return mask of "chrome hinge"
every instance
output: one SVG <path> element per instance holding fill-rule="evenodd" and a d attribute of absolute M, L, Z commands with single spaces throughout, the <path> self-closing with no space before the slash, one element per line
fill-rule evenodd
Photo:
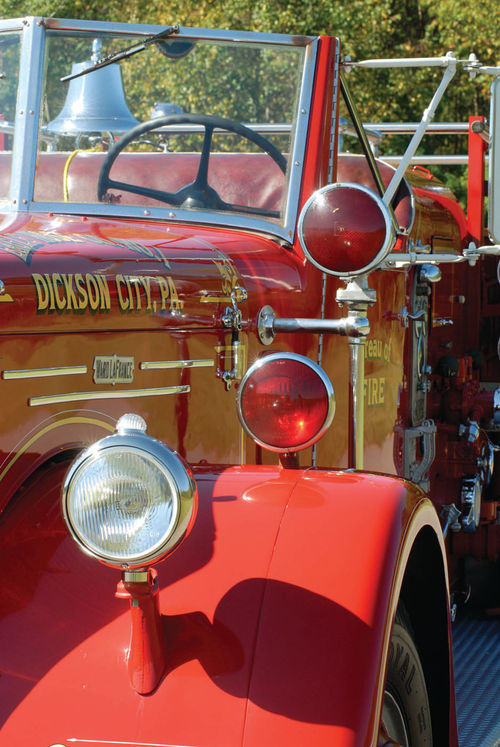
<path fill-rule="evenodd" d="M 223 326 L 228 329 L 232 329 L 240 332 L 242 328 L 242 313 L 237 304 L 247 300 L 248 295 L 246 290 L 240 286 L 234 286 L 231 291 L 231 301 L 232 305 L 231 307 L 227 306 L 222 317 Z"/>

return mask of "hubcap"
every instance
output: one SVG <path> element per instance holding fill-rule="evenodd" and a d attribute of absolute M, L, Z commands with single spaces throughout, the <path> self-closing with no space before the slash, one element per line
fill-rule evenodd
<path fill-rule="evenodd" d="M 382 722 L 386 732 L 392 741 L 402 747 L 411 747 L 408 736 L 407 730 L 403 713 L 397 701 L 390 691 L 385 689 L 382 713 Z"/>

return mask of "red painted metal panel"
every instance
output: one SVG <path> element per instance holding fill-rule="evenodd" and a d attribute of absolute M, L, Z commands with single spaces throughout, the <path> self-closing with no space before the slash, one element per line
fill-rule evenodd
<path fill-rule="evenodd" d="M 172 556 L 158 565 L 161 620 L 167 648 L 167 671 L 153 695 L 140 696 L 131 688 L 126 664 L 132 622 L 128 605 L 113 598 L 119 574 L 82 555 L 68 536 L 60 518 L 58 484 L 66 465 L 46 470 L 9 506 L 0 525 L 0 548 L 4 579 L 0 621 L 0 637 L 10 645 L 1 650 L 2 741 L 14 747 L 27 745 L 125 743 L 205 746 L 285 744 L 349 744 L 362 743 L 377 727 L 388 629 L 409 547 L 419 527 L 429 522 L 436 528 L 437 518 L 418 492 L 391 478 L 345 473 L 249 467 L 196 471 L 201 505 L 192 533 Z"/>
<path fill-rule="evenodd" d="M 468 175 L 467 212 L 468 227 L 472 240 L 478 245 L 483 244 L 485 231 L 484 218 L 485 196 L 485 158 L 488 148 L 488 144 L 479 133 L 473 131 L 472 127 L 474 122 L 485 123 L 485 116 L 470 116 L 469 121 L 468 152 L 469 150 Z"/>
<path fill-rule="evenodd" d="M 305 474 L 295 488 L 284 516 L 269 572 L 260 622 L 245 733 L 245 745 L 366 745 L 376 743 L 390 624 L 397 602 L 405 564 L 412 543 L 419 530 L 429 522 L 439 534 L 439 526 L 432 508 L 419 491 L 394 479 L 368 474 L 313 471 Z"/>

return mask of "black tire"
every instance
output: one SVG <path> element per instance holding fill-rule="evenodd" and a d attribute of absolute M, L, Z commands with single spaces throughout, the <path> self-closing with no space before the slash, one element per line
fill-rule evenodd
<path fill-rule="evenodd" d="M 407 747 L 432 747 L 433 742 L 432 735 L 431 715 L 424 674 L 417 649 L 413 640 L 410 627 L 403 612 L 398 610 L 393 629 L 390 646 L 383 705 L 382 722 L 388 736 L 395 743 Z"/>

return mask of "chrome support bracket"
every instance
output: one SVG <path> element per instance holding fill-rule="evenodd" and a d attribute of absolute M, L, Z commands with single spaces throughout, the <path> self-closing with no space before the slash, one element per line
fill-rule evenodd
<path fill-rule="evenodd" d="M 239 339 L 234 339 L 224 352 L 224 362 L 228 357 L 232 364 L 232 368 L 227 369 L 218 364 L 215 375 L 223 381 L 226 391 L 230 390 L 233 383 L 238 382 L 242 379 L 244 372 L 243 368 L 243 363 L 246 357 L 244 344 L 239 341 Z M 218 360 L 220 360 L 220 354 Z"/>
<path fill-rule="evenodd" d="M 231 300 L 232 306 L 226 308 L 222 317 L 223 326 L 228 329 L 232 329 L 236 331 L 241 331 L 242 327 L 242 313 L 237 304 L 247 300 L 248 295 L 246 290 L 240 286 L 234 286 L 231 291 Z"/>
<path fill-rule="evenodd" d="M 265 305 L 259 312 L 257 323 L 257 331 L 261 343 L 265 345 L 271 345 L 278 332 L 288 333 L 307 332 L 305 333 L 336 334 L 343 336 L 359 338 L 367 336 L 370 332 L 369 321 L 365 316 L 355 313 L 351 313 L 343 319 L 320 319 L 298 318 L 278 318 L 271 306 Z"/>
<path fill-rule="evenodd" d="M 232 367 L 228 369 L 221 367 L 220 362 L 217 366 L 216 375 L 223 380 L 226 391 L 230 390 L 234 382 L 240 381 L 243 375 L 243 364 L 245 347 L 240 340 L 240 333 L 242 329 L 242 313 L 238 306 L 238 304 L 247 300 L 248 295 L 247 290 L 240 286 L 234 286 L 231 291 L 231 306 L 226 308 L 222 317 L 223 326 L 227 329 L 232 331 L 232 337 L 230 346 Z"/>
<path fill-rule="evenodd" d="M 454 532 L 460 531 L 461 525 L 458 520 L 462 512 L 453 503 L 451 504 L 443 505 L 440 514 L 441 518 L 444 520 L 443 531 L 443 538 L 445 538 L 449 529 Z"/>
<path fill-rule="evenodd" d="M 461 503 L 463 511 L 462 524 L 464 531 L 469 532 L 475 532 L 480 522 L 481 508 L 482 485 L 480 473 L 473 477 L 469 477 L 463 478 L 461 489 Z"/>
<path fill-rule="evenodd" d="M 337 334 L 348 338 L 349 350 L 349 431 L 348 464 L 349 468 L 362 469 L 364 449 L 364 363 L 365 353 L 364 349 L 365 339 L 370 333 L 369 321 L 366 315 L 367 309 L 376 302 L 376 292 L 368 287 L 366 275 L 348 279 L 345 288 L 337 289 L 336 300 L 339 306 L 347 306 L 347 316 L 340 319 L 278 318 L 271 306 L 264 306 L 260 311 L 257 322 L 257 333 L 262 344 L 269 345 L 273 342 L 277 332 L 304 332 L 325 334 Z"/>
<path fill-rule="evenodd" d="M 404 477 L 411 480 L 425 490 L 429 490 L 429 479 L 427 473 L 435 458 L 435 438 L 437 429 L 433 420 L 426 420 L 420 425 L 416 427 L 404 429 Z M 422 458 L 418 462 L 416 450 L 417 440 L 421 443 Z"/>

